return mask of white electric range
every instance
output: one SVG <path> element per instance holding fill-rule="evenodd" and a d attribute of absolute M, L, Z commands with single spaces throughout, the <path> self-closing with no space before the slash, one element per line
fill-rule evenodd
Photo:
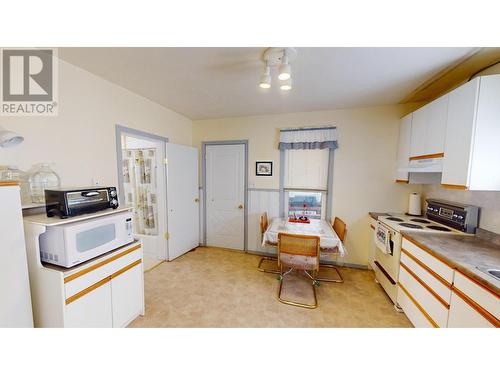
<path fill-rule="evenodd" d="M 375 270 L 376 280 L 384 289 L 393 302 L 397 310 L 400 310 L 396 302 L 402 239 L 402 232 L 422 232 L 436 234 L 445 233 L 459 235 L 469 235 L 474 234 L 478 223 L 478 207 L 462 205 L 445 201 L 427 200 L 426 216 L 418 217 L 402 214 L 390 214 L 386 216 L 379 216 L 375 230 L 374 238 L 376 246 L 375 257 Z"/>

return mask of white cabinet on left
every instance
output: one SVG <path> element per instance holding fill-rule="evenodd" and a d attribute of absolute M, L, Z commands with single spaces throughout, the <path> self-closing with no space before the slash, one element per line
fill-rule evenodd
<path fill-rule="evenodd" d="M 7 327 L 33 327 L 32 311 L 24 235 L 22 217 L 20 194 L 20 189 L 18 185 L 11 181 L 0 181 L 0 205 L 2 214 L 0 217 L 0 237 L 1 241 L 0 248 L 0 328 Z"/>
<path fill-rule="evenodd" d="M 35 223 L 25 218 L 26 241 L 33 308 L 34 326 L 40 327 L 125 327 L 140 315 L 144 315 L 144 303 L 143 258 L 141 242 L 136 241 L 107 253 L 69 269 L 40 262 L 39 236 L 46 231 L 44 225 Z"/>

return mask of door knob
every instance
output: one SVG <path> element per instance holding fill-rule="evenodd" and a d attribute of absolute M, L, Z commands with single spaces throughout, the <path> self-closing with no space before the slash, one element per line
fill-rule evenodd
<path fill-rule="evenodd" d="M 194 200 L 197 204 L 199 202 L 199 198 L 195 198 Z"/>
<path fill-rule="evenodd" d="M 244 208 L 243 204 L 240 204 L 238 207 L 239 209 L 243 209 Z"/>

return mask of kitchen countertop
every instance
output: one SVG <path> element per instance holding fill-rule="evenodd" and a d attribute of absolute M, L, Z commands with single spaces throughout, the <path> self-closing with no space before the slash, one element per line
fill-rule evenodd
<path fill-rule="evenodd" d="M 453 268 L 454 268 L 500 295 L 500 281 L 477 268 L 500 268 L 500 244 L 475 236 L 466 236 L 445 234 L 419 233 L 413 232 L 403 232 L 403 236 L 410 241 L 423 248 L 433 255 Z"/>

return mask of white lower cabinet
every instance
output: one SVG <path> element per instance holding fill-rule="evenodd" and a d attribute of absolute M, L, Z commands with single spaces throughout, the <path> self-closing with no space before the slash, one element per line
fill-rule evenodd
<path fill-rule="evenodd" d="M 64 327 L 125 327 L 138 316 L 144 314 L 144 293 L 142 255 L 140 244 L 121 251 L 107 259 L 101 260 L 93 266 L 87 266 L 65 277 L 66 283 L 65 310 Z M 92 284 L 88 285 L 91 280 Z"/>
<path fill-rule="evenodd" d="M 144 310 L 143 281 L 143 271 L 141 265 L 137 264 L 125 272 L 115 277 L 111 281 L 112 303 L 112 323 L 113 327 L 125 327 L 133 320 Z"/>
<path fill-rule="evenodd" d="M 430 287 L 419 278 L 418 279 L 405 269 L 407 268 L 401 267 L 399 275 L 399 282 L 398 299 L 402 291 L 409 299 L 410 299 L 417 308 L 422 316 L 427 320 L 424 325 L 426 328 L 429 324 L 434 327 L 446 327 L 448 316 L 448 305 L 444 305 L 429 291 Z M 416 327 L 419 326 L 420 320 L 421 319 L 414 321 L 409 317 L 412 322 Z"/>
<path fill-rule="evenodd" d="M 399 286 L 398 290 L 397 301 L 399 305 L 403 311 L 414 327 L 421 328 L 432 328 L 434 327 L 430 321 L 426 317 L 411 296 Z"/>
<path fill-rule="evenodd" d="M 457 293 L 453 292 L 452 293 L 450 309 L 448 324 L 448 327 L 455 328 L 463 328 L 467 327 L 474 328 L 491 328 L 495 326 L 491 323 L 473 308 L 461 297 Z"/>
<path fill-rule="evenodd" d="M 72 302 L 66 305 L 65 318 L 65 322 L 64 327 L 73 328 L 102 328 L 111 327 L 113 323 L 112 318 L 112 305 L 111 282 L 107 282 Z"/>
<path fill-rule="evenodd" d="M 136 241 L 76 266 L 68 269 L 40 262 L 39 236 L 45 232 L 46 228 L 40 224 L 25 221 L 25 227 L 28 261 L 32 295 L 34 323 L 35 327 L 71 327 L 75 328 L 100 327 L 125 327 L 140 315 L 144 315 L 144 298 L 143 261 L 142 242 Z"/>
<path fill-rule="evenodd" d="M 456 270 L 455 274 L 454 289 L 452 294 L 448 324 L 449 327 L 500 327 L 500 297 L 492 291 L 478 284 Z"/>
<path fill-rule="evenodd" d="M 435 257 L 427 250 L 404 237 L 403 242 L 398 283 L 397 302 L 415 327 L 500 327 L 500 296 L 485 286 L 454 269 Z"/>

